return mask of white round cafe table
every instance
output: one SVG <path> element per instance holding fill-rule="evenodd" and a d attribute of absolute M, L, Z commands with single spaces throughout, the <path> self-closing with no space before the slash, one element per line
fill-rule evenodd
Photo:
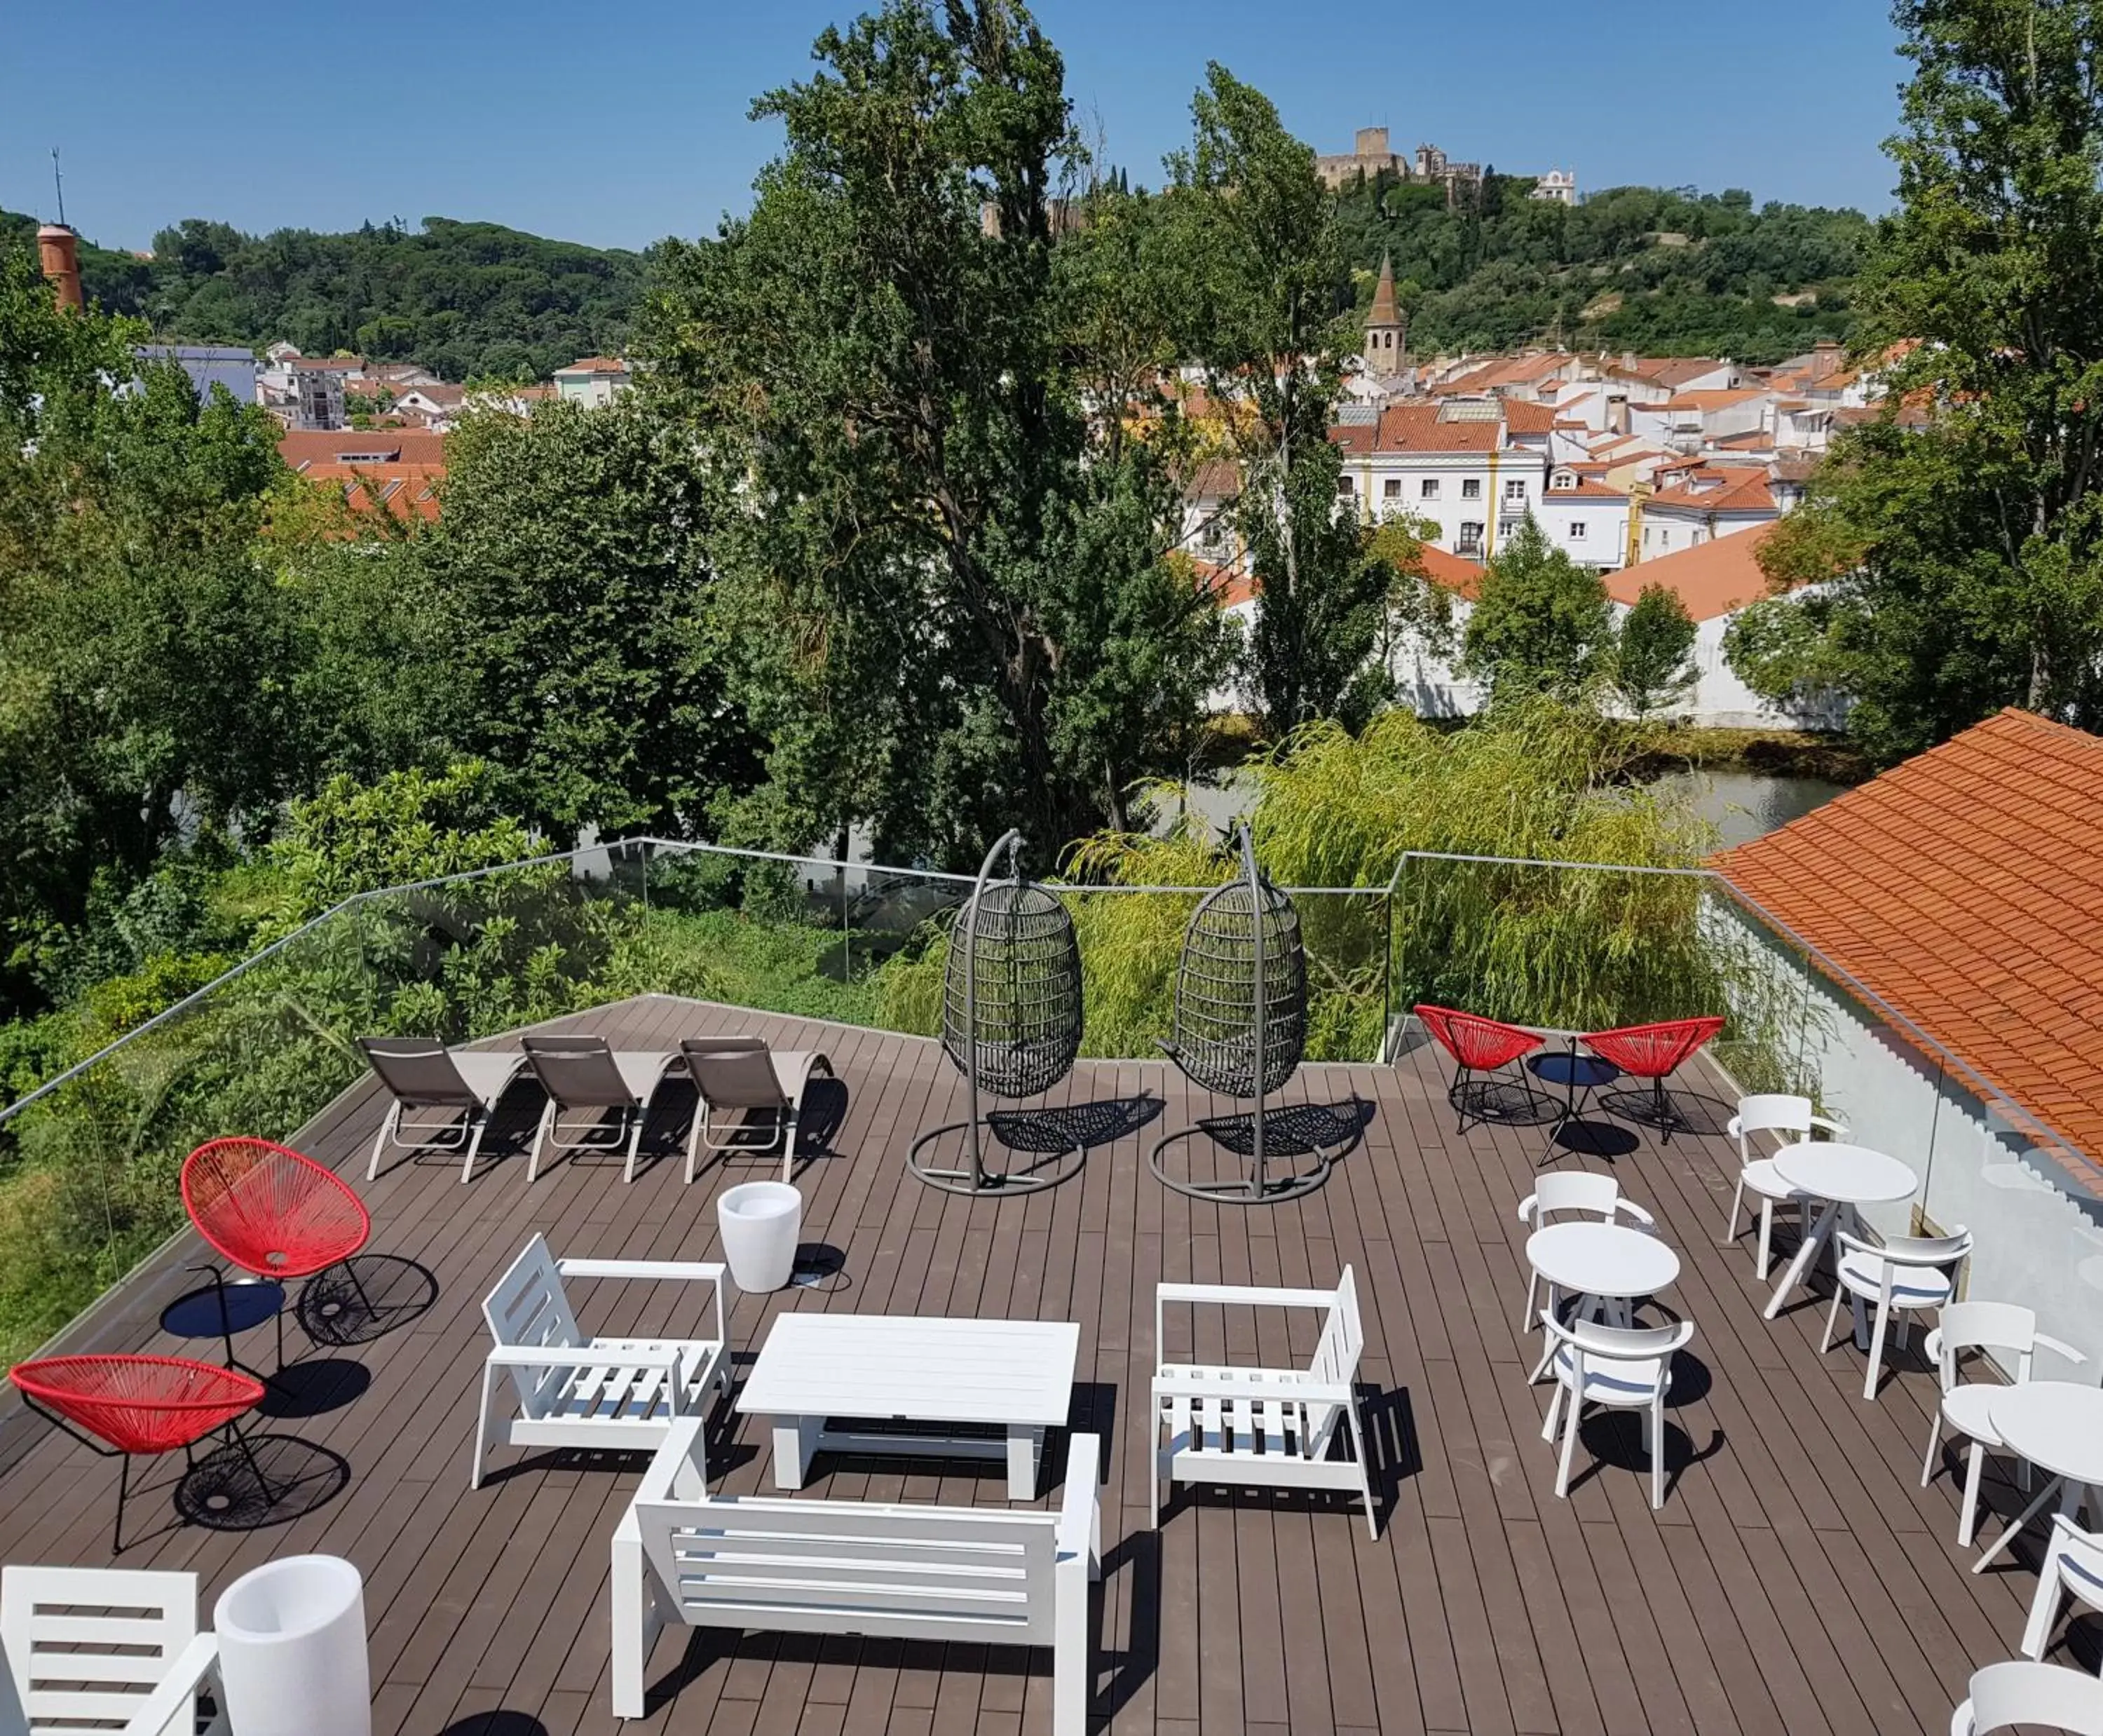
<path fill-rule="evenodd" d="M 1801 1285 L 1830 1237 L 1843 1209 L 1910 1199 L 1919 1187 L 1916 1173 L 1898 1160 L 1874 1149 L 1843 1142 L 1804 1142 L 1783 1147 L 1772 1160 L 1776 1173 L 1793 1189 L 1825 1203 L 1824 1209 L 1785 1273 L 1763 1312 L 1770 1320 L 1776 1316 L 1793 1291 Z"/>
<path fill-rule="evenodd" d="M 1591 1319 L 1607 1314 L 1614 1324 L 1626 1324 L 1629 1301 L 1655 1293 L 1677 1281 L 1680 1262 L 1674 1249 L 1656 1235 L 1624 1225 L 1594 1222 L 1561 1223 L 1536 1231 L 1526 1241 L 1526 1256 L 1533 1270 L 1551 1286 L 1550 1307 L 1556 1291 L 1580 1297 L 1579 1315 Z M 1532 1378 L 1538 1381 L 1554 1353 L 1551 1342 Z"/>
<path fill-rule="evenodd" d="M 2085 1497 L 2090 1502 L 2092 1521 L 2097 1517 L 2097 1491 L 2103 1490 L 2103 1391 L 2094 1386 L 2061 1381 L 2034 1381 L 1993 1391 L 1988 1399 L 1988 1420 L 2009 1449 L 2051 1475 L 2052 1480 L 2023 1514 L 2004 1529 L 1997 1541 L 1973 1565 L 1976 1573 L 2001 1553 L 2057 1493 L 2061 1512 L 2076 1516 Z"/>

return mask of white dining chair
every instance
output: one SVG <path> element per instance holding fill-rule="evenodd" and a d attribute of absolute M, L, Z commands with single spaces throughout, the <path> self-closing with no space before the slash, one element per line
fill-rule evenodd
<path fill-rule="evenodd" d="M 1623 1219 L 1644 1230 L 1655 1230 L 1655 1221 L 1651 1213 L 1621 1195 L 1618 1182 L 1613 1177 L 1575 1171 L 1541 1176 L 1535 1191 L 1519 1203 L 1517 1215 L 1530 1235 L 1558 1217 L 1577 1215 L 1612 1224 Z M 1523 1332 L 1534 1322 L 1540 1275 L 1530 1269 L 1525 1306 L 1520 1324 Z M 1555 1302 L 1551 1288 L 1551 1309 Z"/>
<path fill-rule="evenodd" d="M 2103 1736 L 2103 1682 L 2070 1669 L 2031 1662 L 2010 1661 L 1988 1665 L 1971 1676 L 1968 1698 L 1954 1710 L 1949 1736 L 1984 1736 L 2017 1725 L 2068 1733 L 2068 1736 Z"/>
<path fill-rule="evenodd" d="M 1937 1237 L 1894 1237 L 1876 1244 L 1843 1230 L 1835 1232 L 1838 1246 L 1838 1278 L 1821 1348 L 1821 1355 L 1831 1347 L 1842 1300 L 1849 1300 L 1859 1320 L 1865 1308 L 1872 1316 L 1863 1397 L 1874 1400 L 1887 1330 L 1894 1314 L 1898 1315 L 1898 1340 L 1902 1347 L 1907 1341 L 1910 1313 L 1942 1310 L 1958 1293 L 1963 1267 L 1972 1249 L 1972 1235 L 1960 1226 L 1953 1234 Z"/>
<path fill-rule="evenodd" d="M 1773 1213 L 1776 1204 L 1793 1204 L 1798 1213 L 1798 1235 L 1807 1235 L 1816 1202 L 1783 1179 L 1772 1156 L 1755 1155 L 1753 1137 L 1762 1133 L 1787 1134 L 1796 1139 L 1809 1139 L 1818 1131 L 1834 1138 L 1844 1138 L 1848 1130 L 1840 1123 L 1816 1113 L 1809 1097 L 1783 1093 L 1763 1093 L 1742 1097 L 1726 1132 L 1736 1142 L 1741 1164 L 1725 1238 L 1727 1244 L 1735 1243 L 1739 1235 L 1738 1222 L 1749 1193 L 1758 1200 L 1758 1279 L 1766 1280 L 1770 1270 Z"/>
<path fill-rule="evenodd" d="M 1551 1364 L 1556 1384 L 1543 1429 L 1543 1439 L 1554 1440 L 1560 1417 L 1563 1430 L 1554 1494 L 1567 1498 L 1574 1446 L 1585 1406 L 1640 1410 L 1643 1417 L 1643 1441 L 1650 1461 L 1652 1508 L 1661 1507 L 1664 1491 L 1664 1403 L 1670 1386 L 1673 1359 L 1691 1340 L 1695 1329 L 1690 1320 L 1656 1328 L 1622 1328 L 1581 1321 L 1565 1324 L 1545 1309 L 1540 1320 L 1555 1348 Z"/>
<path fill-rule="evenodd" d="M 1990 1420 L 1990 1395 L 2006 1388 L 1999 1382 L 1964 1382 L 1963 1352 L 1995 1349 L 2014 1357 L 2013 1382 L 2026 1384 L 2032 1378 L 2034 1351 L 2043 1347 L 2075 1365 L 2086 1361 L 2082 1353 L 2061 1340 L 2038 1332 L 2034 1311 L 2018 1305 L 1991 1302 L 1963 1302 L 1948 1304 L 1923 1345 L 1925 1355 L 1936 1365 L 1941 1387 L 1941 1402 L 1933 1414 L 1921 1480 L 1923 1489 L 1931 1484 L 1945 1427 L 1969 1440 L 1967 1462 L 1958 1542 L 1968 1548 L 1976 1534 L 1978 1498 L 1985 1453 L 2005 1447 Z M 2026 1492 L 2031 1481 L 2029 1462 L 2019 1459 L 2019 1475 Z"/>
<path fill-rule="evenodd" d="M 2091 1608 L 2103 1610 L 2103 1537 L 2084 1530 L 2064 1514 L 2054 1515 L 2051 1540 L 2047 1547 L 2020 1649 L 2026 1658 L 2042 1660 L 2064 1599 L 2070 1596 Z"/>

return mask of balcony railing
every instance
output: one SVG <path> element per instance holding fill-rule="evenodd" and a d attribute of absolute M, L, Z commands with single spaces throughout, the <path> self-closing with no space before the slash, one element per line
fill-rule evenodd
<path fill-rule="evenodd" d="M 0 1112 L 0 1350 L 22 1351 L 55 1330 L 181 1225 L 173 1176 L 189 1148 L 223 1133 L 288 1137 L 361 1075 L 358 1035 L 413 1032 L 465 1042 L 643 992 L 659 991 L 847 1023 L 932 1034 L 940 1008 L 940 924 L 968 892 L 968 879 L 942 873 L 641 839 L 358 896 L 345 901 Z M 1979 1236 L 1973 1289 L 2037 1306 L 2046 1329 L 2103 1356 L 2103 1207 L 2096 1191 L 2103 1164 L 2020 1107 L 1708 871 L 1466 858 L 1407 852 L 1385 886 L 1294 889 L 1310 959 L 1310 1059 L 1367 1061 L 1393 1053 L 1417 1001 L 1437 1001 L 1537 1026 L 1583 1030 L 1721 1011 L 1729 1022 L 1711 1053 L 1730 1083 L 1687 1082 L 1722 1123 L 1737 1090 L 1796 1090 L 1847 1123 L 1856 1139 L 1901 1155 L 1923 1178 L 1914 1213 L 1941 1229 L 1965 1223 Z M 1203 887 L 1063 887 L 1081 934 L 1087 1001 L 1086 1054 L 1154 1059 L 1170 1028 L 1172 976 L 1182 927 Z M 1904 1208 L 1878 1227 L 1909 1227 Z"/>

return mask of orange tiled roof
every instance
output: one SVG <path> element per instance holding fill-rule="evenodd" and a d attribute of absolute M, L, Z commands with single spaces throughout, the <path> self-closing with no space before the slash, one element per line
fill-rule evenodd
<path fill-rule="evenodd" d="M 1506 399 L 1502 407 L 1505 421 L 1509 432 L 1514 434 L 1540 434 L 1549 433 L 1557 422 L 1554 407 L 1521 400 Z"/>
<path fill-rule="evenodd" d="M 1591 475 L 1580 472 L 1575 485 L 1556 486 L 1552 482 L 1541 497 L 1544 504 L 1560 499 L 1614 500 L 1625 504 L 1629 497 L 1625 491 L 1612 487 Z"/>
<path fill-rule="evenodd" d="M 397 518 L 434 521 L 440 516 L 437 487 L 446 474 L 444 465 L 393 463 L 366 464 L 326 462 L 310 465 L 302 473 L 312 481 L 340 483 L 345 500 L 356 512 L 366 513 L 385 511 Z"/>
<path fill-rule="evenodd" d="M 1698 513 L 1777 511 L 1768 487 L 1769 476 L 1766 468 L 1750 469 L 1718 466 L 1704 466 L 1681 482 L 1654 495 L 1647 510 L 1686 508 Z"/>
<path fill-rule="evenodd" d="M 1329 438 L 1348 452 L 1362 455 L 1376 452 L 1487 452 L 1501 447 L 1500 424 L 1496 420 L 1442 420 L 1437 404 L 1411 403 L 1388 407 L 1381 412 L 1377 425 L 1361 422 L 1332 427 Z"/>
<path fill-rule="evenodd" d="M 1661 584 L 1675 593 L 1696 623 L 1722 617 L 1767 594 L 1768 585 L 1756 557 L 1773 526 L 1763 525 L 1714 538 L 1690 548 L 1657 556 L 1604 576 L 1605 586 L 1613 600 L 1631 607 L 1647 586 Z"/>
<path fill-rule="evenodd" d="M 345 454 L 373 455 L 377 462 L 443 465 L 445 435 L 428 431 L 398 429 L 377 429 L 370 430 L 289 431 L 279 436 L 278 450 L 287 466 L 297 471 L 318 465 L 339 462 Z M 383 460 L 376 456 L 384 452 L 388 456 Z"/>
<path fill-rule="evenodd" d="M 1480 564 L 1456 555 L 1435 544 L 1428 542 L 1421 544 L 1416 568 L 1429 581 L 1471 601 L 1478 595 L 1485 570 Z"/>
<path fill-rule="evenodd" d="M 580 358 L 563 367 L 554 371 L 557 376 L 583 374 L 625 374 L 630 372 L 626 362 L 617 359 L 594 356 Z"/>
<path fill-rule="evenodd" d="M 1763 394 L 1760 390 L 1750 389 L 1711 389 L 1679 392 L 1660 407 L 1706 410 L 1726 407 L 1760 398 Z"/>
<path fill-rule="evenodd" d="M 2103 1163 L 2103 738 L 2010 708 L 1767 836 L 1722 854 L 1714 862 L 1732 885 L 2097 1163 Z"/>

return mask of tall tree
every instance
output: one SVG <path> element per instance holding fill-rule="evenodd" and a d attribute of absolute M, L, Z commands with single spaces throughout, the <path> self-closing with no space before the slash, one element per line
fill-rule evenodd
<path fill-rule="evenodd" d="M 1551 545 L 1531 513 L 1516 532 L 1502 541 L 1486 572 L 1464 634 L 1462 669 L 1470 678 L 1488 685 L 1494 701 L 1506 702 L 1527 694 L 1546 692 L 1567 698 L 1580 694 L 1608 670 L 1615 642 L 1611 604 L 1601 578 Z"/>
<path fill-rule="evenodd" d="M 462 678 L 474 683 L 470 714 L 460 724 L 468 747 L 502 767 L 514 809 L 563 842 L 587 824 L 607 833 L 651 828 L 687 835 L 711 830 L 710 804 L 749 788 L 758 772 L 753 739 L 729 698 L 703 542 L 709 496 L 702 465 L 689 442 L 630 401 L 594 410 L 551 401 L 526 419 L 495 412 L 469 416 L 450 438 L 442 519 L 406 552 L 405 582 L 436 588 L 471 655 Z"/>
<path fill-rule="evenodd" d="M 1698 629 L 1678 594 L 1662 584 L 1645 584 L 1621 625 L 1612 660 L 1614 689 L 1638 719 L 1683 697 L 1700 679 L 1691 657 Z"/>
<path fill-rule="evenodd" d="M 1208 413 L 1245 470 L 1238 516 L 1260 591 L 1247 663 L 1247 681 L 1274 735 L 1342 710 L 1381 635 L 1383 602 L 1393 576 L 1385 564 L 1367 559 L 1356 518 L 1338 506 L 1341 458 L 1327 436 L 1349 336 L 1342 314 L 1350 301 L 1332 194 L 1315 174 L 1314 153 L 1285 129 L 1270 100 L 1215 62 L 1193 100 L 1194 137 L 1190 149 L 1171 159 L 1172 202 L 1185 257 L 1184 350 L 1205 368 Z"/>
<path fill-rule="evenodd" d="M 1857 347 L 1887 389 L 1886 418 L 1838 438 L 1804 510 L 1783 522 L 1761 553 L 1776 581 L 1831 580 L 1816 596 L 1762 605 L 1763 615 L 1792 611 L 1822 642 L 1818 664 L 1835 670 L 1854 701 L 1848 728 L 1876 755 L 1892 759 L 1927 745 L 2010 702 L 2093 725 L 2103 717 L 2103 7 L 2074 0 L 1902 0 L 1894 11 L 1915 71 L 1904 93 L 1902 130 L 1886 146 L 1900 168 L 1900 209 L 1879 229 L 1858 295 Z M 1742 674 L 1773 692 L 1788 683 L 1788 670 L 1752 653 L 1793 630 L 1758 618 L 1736 636 Z"/>
<path fill-rule="evenodd" d="M 1220 628 L 1212 603 L 1166 556 L 1176 535 L 1176 496 L 1164 467 L 1089 422 L 1067 345 L 1082 326 L 1055 265 L 1055 211 L 1082 162 L 1056 51 L 1015 0 L 895 1 L 817 39 L 818 74 L 759 99 L 753 114 L 783 123 L 786 150 L 760 175 L 754 210 L 707 242 L 665 247 L 644 325 L 656 402 L 686 424 L 723 497 L 710 535 L 739 648 L 740 697 L 769 742 L 768 786 L 740 817 L 754 833 L 796 848 L 869 820 L 887 847 L 963 861 L 982 839 L 1019 821 L 1052 848 L 1100 822 L 1129 781 L 1163 768 L 1149 745 L 1192 720 Z"/>
<path fill-rule="evenodd" d="M 26 248 L 0 245 L 0 853 L 11 866 L 0 887 L 0 999 L 29 994 L 24 979 L 47 933 L 82 918 L 98 871 L 122 892 L 192 825 L 222 820 L 265 827 L 289 777 L 290 730 L 284 683 L 287 612 L 255 544 L 282 469 L 268 416 L 218 392 L 202 403 L 180 367 L 138 363 L 131 349 L 142 329 L 98 312 L 59 310 Z"/>

